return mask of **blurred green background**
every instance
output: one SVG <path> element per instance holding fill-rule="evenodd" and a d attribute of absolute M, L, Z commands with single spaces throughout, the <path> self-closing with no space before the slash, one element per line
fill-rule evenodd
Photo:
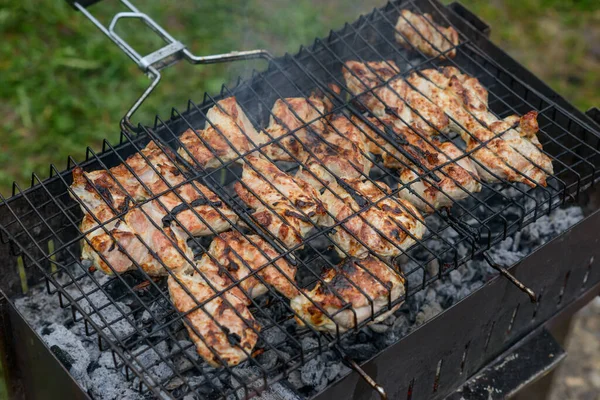
<path fill-rule="evenodd" d="M 13 180 L 27 186 L 33 171 L 44 177 L 48 174 L 48 164 L 53 163 L 64 169 L 68 154 L 81 161 L 87 145 L 97 149 L 104 137 L 115 142 L 119 135 L 118 123 L 124 113 L 149 82 L 137 67 L 83 17 L 61 1 L 1 0 L 0 5 L 0 184 L 0 193 L 9 196 Z M 600 104 L 600 0 L 461 0 L 492 26 L 492 39 L 581 109 Z M 196 1 L 149 0 L 136 3 L 196 54 L 203 55 L 242 49 L 265 48 L 279 56 L 286 51 L 295 52 L 300 44 L 308 44 L 316 37 L 326 36 L 330 28 L 336 28 L 377 6 L 383 5 L 385 1 L 299 0 L 242 0 Z M 217 92 L 222 84 L 263 65 L 260 61 L 226 65 L 194 66 L 183 63 L 164 71 L 163 83 L 136 117 L 150 124 L 156 113 L 167 117 L 171 106 L 183 107 L 188 98 L 200 100 L 204 91 Z M 125 25 L 127 36 L 141 53 L 153 51 L 159 43 L 141 24 Z M 91 8 L 104 22 L 119 8 L 116 0 L 107 0 Z"/>

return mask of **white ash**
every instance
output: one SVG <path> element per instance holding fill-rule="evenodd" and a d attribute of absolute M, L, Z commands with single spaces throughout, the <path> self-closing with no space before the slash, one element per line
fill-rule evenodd
<path fill-rule="evenodd" d="M 56 324 L 52 324 L 42 328 L 37 333 L 43 336 L 45 341 L 55 355 L 68 370 L 73 377 L 84 387 L 88 388 L 90 385 L 90 378 L 87 371 L 90 365 L 92 356 L 77 337 L 63 325 Z"/>
<path fill-rule="evenodd" d="M 331 350 L 324 350 L 318 355 L 319 343 L 317 337 L 312 335 L 298 336 L 302 332 L 292 318 L 282 322 L 282 328 L 274 327 L 262 331 L 264 353 L 232 369 L 235 377 L 207 365 L 199 358 L 184 329 L 168 336 L 164 329 L 148 337 L 153 343 L 141 343 L 130 351 L 136 356 L 132 363 L 147 370 L 142 375 L 149 381 L 161 384 L 166 389 L 187 400 L 212 398 L 222 390 L 229 390 L 244 381 L 251 388 L 260 389 L 263 383 L 263 374 L 256 368 L 257 363 L 267 370 L 274 369 L 298 353 L 300 348 L 309 358 L 305 365 L 289 373 L 288 378 L 270 386 L 260 397 L 265 400 L 278 399 L 288 400 L 309 397 L 351 371 Z M 60 358 L 80 385 L 98 400 L 128 400 L 152 398 L 150 394 L 137 392 L 138 378 L 126 381 L 123 367 L 116 369 L 111 351 L 99 351 L 97 344 L 98 339 L 96 333 L 86 336 L 83 322 L 74 323 L 69 308 L 60 308 L 57 294 L 49 295 L 43 287 L 34 287 L 29 295 L 14 302 L 26 319 Z M 472 260 L 452 271 L 425 289 L 415 292 L 396 313 L 386 319 L 344 339 L 341 346 L 348 355 L 359 362 L 368 359 L 469 294 L 497 274 L 483 260 Z M 68 294 L 76 298 L 83 293 L 89 294 L 88 298 L 79 301 L 86 312 L 93 312 L 92 318 L 110 338 L 127 342 L 138 328 L 148 333 L 167 321 L 171 310 L 166 298 L 153 299 L 146 309 L 133 312 L 140 305 L 129 298 L 112 301 L 110 297 L 118 295 L 109 291 L 108 295 L 96 290 L 111 279 L 95 272 L 98 284 L 87 277 L 78 281 L 79 288 L 74 285 L 67 287 Z M 582 210 L 577 207 L 554 210 L 549 216 L 543 216 L 516 234 L 500 243 L 488 252 L 498 264 L 509 266 L 583 218 Z M 406 276 L 410 288 L 420 288 L 425 277 L 437 275 L 444 260 L 436 260 L 427 264 L 427 270 L 417 269 Z M 458 243 L 460 236 L 453 228 L 442 230 L 442 237 L 453 246 L 460 257 L 470 251 L 466 243 Z M 282 321 L 289 311 L 279 303 L 266 308 L 271 320 Z M 448 245 L 433 237 L 427 244 L 433 250 L 441 253 Z M 444 225 L 440 218 L 428 217 L 427 222 L 432 229 Z M 407 272 L 417 267 L 414 261 L 409 261 L 402 267 Z M 75 273 L 80 275 L 89 265 L 73 266 Z M 257 320 L 264 326 L 270 325 L 267 317 L 257 315 Z M 414 256 L 418 259 L 423 259 L 422 249 L 416 249 Z M 525 199 L 528 208 L 535 206 L 535 200 Z M 189 384 L 193 393 L 184 396 Z M 70 278 L 64 276 L 62 283 L 70 282 Z M 130 322 L 124 315 L 131 315 L 134 320 Z M 233 396 L 242 394 L 239 389 Z M 110 328 L 106 327 L 104 321 L 108 321 Z"/>

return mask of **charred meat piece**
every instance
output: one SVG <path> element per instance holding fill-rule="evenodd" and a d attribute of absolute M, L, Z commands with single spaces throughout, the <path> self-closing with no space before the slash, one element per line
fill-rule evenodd
<path fill-rule="evenodd" d="M 368 148 L 365 136 L 353 121 L 344 115 L 337 114 L 330 119 L 327 130 L 321 134 L 319 139 L 308 145 L 312 153 L 296 175 L 319 191 L 323 186 L 335 182 L 335 177 L 341 177 L 347 179 L 356 179 L 368 176 L 372 163 L 368 157 Z"/>
<path fill-rule="evenodd" d="M 162 219 L 163 226 L 168 226 L 177 225 L 185 229 L 193 236 L 206 236 L 225 231 L 238 221 L 238 215 L 222 201 L 220 197 L 203 185 L 197 182 L 193 182 L 181 186 L 175 190 L 175 193 L 169 193 L 159 197 L 159 200 L 168 211 Z"/>
<path fill-rule="evenodd" d="M 241 180 L 237 182 L 234 187 L 237 194 L 247 205 L 255 210 L 253 216 L 259 225 L 278 239 L 288 247 L 293 247 L 301 244 L 303 238 L 314 226 L 324 214 L 324 210 L 315 189 L 301 179 L 293 177 L 280 170 L 272 163 L 260 156 L 250 155 L 246 157 Z"/>
<path fill-rule="evenodd" d="M 480 176 L 487 182 L 495 182 L 500 179 L 517 182 L 522 182 L 532 187 L 539 185 L 545 186 L 546 173 L 535 166 L 507 142 L 498 137 L 469 112 L 465 107 L 463 100 L 444 84 L 450 80 L 436 70 L 431 69 L 412 74 L 407 80 L 431 100 L 443 109 L 452 120 L 450 128 L 459 133 L 467 144 L 467 151 L 472 151 L 472 157 L 476 162 L 475 164 Z"/>
<path fill-rule="evenodd" d="M 317 330 L 336 333 L 338 329 L 342 333 L 370 319 L 374 322 L 382 321 L 399 307 L 400 303 L 390 309 L 389 305 L 404 295 L 404 278 L 397 272 L 375 257 L 371 256 L 364 259 L 347 258 L 340 265 L 326 270 L 321 279 L 312 290 L 305 290 L 291 301 L 291 305 L 297 316 L 296 320 L 303 326 L 305 322 Z M 375 314 L 385 310 L 382 314 L 375 318 Z"/>
<path fill-rule="evenodd" d="M 186 179 L 177 167 L 167 155 L 155 142 L 150 142 L 142 151 L 128 158 L 125 164 L 121 164 L 108 170 L 99 170 L 85 173 L 79 167 L 73 171 L 73 198 L 79 202 L 84 213 L 88 212 L 83 204 L 95 214 L 100 212 L 99 207 L 120 213 L 125 205 L 134 206 L 131 200 L 144 201 L 163 193 L 156 199 L 166 208 L 163 224 L 169 226 L 175 222 L 194 236 L 203 236 L 226 230 L 238 220 L 238 216 L 228 207 L 211 190 L 197 182 L 185 183 Z"/>
<path fill-rule="evenodd" d="M 206 279 L 191 268 L 176 273 L 168 278 L 168 287 L 171 299 L 176 309 L 184 315 L 183 321 L 199 355 L 209 364 L 214 367 L 229 366 L 234 366 L 247 359 L 257 342 L 260 328 L 243 300 L 230 291 L 219 295 L 215 298 L 216 293 L 207 282 L 214 280 L 212 276 L 204 275 Z"/>
<path fill-rule="evenodd" d="M 405 200 L 389 197 L 383 198 L 391 192 L 385 183 L 359 180 L 348 181 L 339 178 L 337 182 L 324 189 L 321 199 L 329 214 L 333 216 L 323 219 L 322 225 L 331 226 L 338 224 L 334 229 L 331 239 L 336 245 L 336 249 L 341 256 L 349 256 L 364 258 L 371 252 L 381 256 L 389 257 L 399 255 L 415 243 L 415 239 L 421 239 L 426 229 L 423 223 L 423 218 L 412 204 Z"/>
<path fill-rule="evenodd" d="M 197 165 L 201 168 L 215 168 L 231 161 L 242 162 L 240 156 L 246 154 L 265 141 L 265 136 L 258 133 L 238 103 L 235 97 L 229 97 L 217 102 L 206 114 L 207 121 L 204 130 L 198 131 L 189 129 L 183 133 L 179 139 L 182 145 L 178 152 L 186 161 L 193 165 Z"/>
<path fill-rule="evenodd" d="M 325 121 L 322 117 L 325 112 L 325 103 L 314 95 L 308 98 L 288 98 L 276 100 L 271 112 L 269 125 L 264 131 L 269 140 L 280 139 L 276 143 L 266 146 L 264 151 L 270 159 L 280 161 L 298 161 L 303 162 L 308 156 L 305 146 L 309 142 L 316 140 L 316 136 L 325 130 Z"/>
<path fill-rule="evenodd" d="M 435 83 L 441 87 L 446 87 L 462 100 L 464 107 L 478 120 L 511 146 L 514 150 L 518 152 L 540 169 L 549 174 L 553 173 L 552 159 L 542 152 L 542 147 L 537 137 L 538 128 L 536 111 L 531 111 L 522 116 L 510 116 L 502 120 L 488 109 L 488 92 L 481 84 L 477 78 L 462 73 L 455 67 L 444 67 L 441 72 L 443 78 L 437 73 L 430 74 Z"/>
<path fill-rule="evenodd" d="M 451 142 L 442 142 L 433 137 L 429 138 L 406 127 L 400 128 L 389 118 L 378 119 L 372 118 L 368 119 L 378 131 L 373 130 L 357 118 L 357 122 L 368 136 L 375 139 L 371 151 L 375 154 L 381 154 L 386 167 L 400 169 L 400 179 L 402 184 L 409 185 L 398 193 L 400 197 L 407 200 L 425 213 L 441 207 L 451 207 L 453 203 L 481 190 L 479 177 L 474 164 L 469 158 L 465 156 L 464 152 Z M 404 150 L 401 153 L 392 143 Z M 382 131 L 386 137 L 380 136 Z"/>
<path fill-rule="evenodd" d="M 188 235 L 207 235 L 227 229 L 239 218 L 212 191 L 197 182 L 185 183 L 185 179 L 163 150 L 151 141 L 142 151 L 128 158 L 125 163 L 108 170 L 98 170 L 87 173 L 78 167 L 73 170 L 72 196 L 81 206 L 84 216 L 80 230 L 87 235 L 82 248 L 82 258 L 91 260 L 98 268 L 106 273 L 120 273 L 140 267 L 150 275 L 166 275 L 165 268 L 176 269 L 188 266 L 184 255 L 191 259 L 191 252 L 185 241 Z M 157 197 L 140 206 L 134 202 L 148 200 Z M 170 190 L 169 185 L 180 185 Z"/>
<path fill-rule="evenodd" d="M 427 56 L 440 56 L 441 59 L 447 58 L 454 58 L 456 54 L 456 49 L 451 49 L 459 44 L 459 36 L 457 31 L 452 27 L 446 28 L 434 22 L 432 16 L 427 13 L 420 15 L 405 9 L 401 12 L 395 28 L 397 32 L 395 36 L 398 43 L 409 49 L 414 48 Z M 449 51 L 445 55 L 441 55 L 446 51 Z"/>
<path fill-rule="evenodd" d="M 169 150 L 161 148 L 152 140 L 145 148 L 126 159 L 125 163 L 120 164 L 108 170 L 102 169 L 85 173 L 85 179 L 74 180 L 72 188 L 79 198 L 85 201 L 86 192 L 94 192 L 92 186 L 99 190 L 108 206 L 118 209 L 122 206 L 125 198 L 136 201 L 141 201 L 168 190 L 170 185 L 176 185 L 185 181 L 176 165 L 170 160 L 175 158 Z"/>
<path fill-rule="evenodd" d="M 366 62 L 350 61 L 346 62 L 342 72 L 347 86 L 354 95 L 359 95 L 360 102 L 374 115 L 378 117 L 393 117 L 394 123 L 401 127 L 410 126 L 428 135 L 433 135 L 447 132 L 449 121 L 443 110 L 429 100 L 422 94 L 415 90 L 402 79 L 397 76 L 400 71 L 393 61 L 389 60 L 384 62 Z M 365 90 L 372 90 L 365 94 Z"/>
<path fill-rule="evenodd" d="M 295 297 L 298 293 L 294 283 L 296 269 L 281 257 L 274 261 L 280 254 L 258 235 L 243 235 L 236 231 L 231 231 L 220 234 L 213 240 L 208 250 L 197 263 L 198 269 L 212 276 L 218 275 L 221 279 L 212 283 L 220 290 L 234 283 L 238 283 L 240 288 L 251 298 L 257 297 L 267 292 L 265 285 L 255 276 L 250 276 L 255 270 L 265 283 L 272 286 L 283 295 L 289 298 Z M 236 295 L 241 299 L 250 300 L 240 290 L 236 290 Z"/>
<path fill-rule="evenodd" d="M 87 234 L 82 246 L 82 258 L 92 261 L 95 266 L 106 274 L 121 273 L 131 270 L 135 270 L 139 267 L 151 276 L 160 276 L 168 274 L 166 268 L 173 270 L 189 267 L 189 260 L 193 260 L 193 255 L 185 240 L 185 233 L 178 227 L 159 229 L 153 224 L 160 226 L 164 210 L 157 202 L 151 202 L 129 211 L 123 216 L 107 223 L 98 224 L 90 214 L 85 214 L 80 228 L 82 232 Z"/>

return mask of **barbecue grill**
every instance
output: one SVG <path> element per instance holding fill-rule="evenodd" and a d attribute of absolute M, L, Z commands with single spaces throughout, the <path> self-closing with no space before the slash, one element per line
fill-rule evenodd
<path fill-rule="evenodd" d="M 193 56 L 184 46 L 126 0 L 128 12 L 118 14 L 107 29 L 86 10 L 95 1 L 71 3 L 89 18 L 153 78 L 151 85 L 121 121 L 121 141 L 115 145 L 105 141 L 100 153 L 89 148 L 83 162 L 69 158 L 65 171 L 52 165 L 48 179 L 33 175 L 30 189 L 13 185 L 13 196 L 0 203 L 0 226 L 2 253 L 2 349 L 11 392 L 26 397 L 88 398 L 89 394 L 72 375 L 72 365 L 78 362 L 56 346 L 48 346 L 21 315 L 14 303 L 36 296 L 54 296 L 71 315 L 70 327 L 78 325 L 89 340 L 96 340 L 100 352 L 111 352 L 113 366 L 142 393 L 156 397 L 185 398 L 195 393 L 204 398 L 248 398 L 268 394 L 272 396 L 359 399 L 385 397 L 397 399 L 445 398 L 511 348 L 535 344 L 540 337 L 550 340 L 542 329 L 560 314 L 572 313 L 600 292 L 600 270 L 593 261 L 600 257 L 596 229 L 600 214 L 589 204 L 585 219 L 512 265 L 492 257 L 493 248 L 534 222 L 569 204 L 587 204 L 597 179 L 595 171 L 600 162 L 600 120 L 597 110 L 582 114 L 488 40 L 489 27 L 457 2 L 445 8 L 435 0 L 394 0 L 291 55 L 275 58 L 261 50 L 205 57 Z M 242 170 L 233 159 L 207 171 L 177 154 L 182 132 L 212 124 L 205 113 L 221 99 L 234 96 L 255 127 L 267 127 L 273 103 L 279 98 L 306 97 L 317 89 L 334 105 L 322 117 L 338 113 L 361 118 L 365 107 L 360 96 L 349 94 L 342 75 L 342 65 L 349 60 L 367 61 L 394 60 L 405 77 L 414 71 L 448 65 L 479 79 L 489 92 L 489 108 L 501 118 L 537 110 L 542 148 L 553 159 L 554 171 L 546 186 L 531 187 L 507 181 L 491 184 L 448 209 L 434 211 L 423 220 L 428 232 L 400 257 L 384 262 L 401 269 L 406 279 L 405 294 L 346 332 L 323 333 L 309 327 L 299 328 L 287 300 L 270 287 L 266 296 L 253 299 L 249 309 L 260 322 L 259 343 L 244 365 L 212 368 L 200 359 L 186 337 L 186 314 L 175 311 L 164 281 L 150 276 L 142 270 L 107 277 L 80 260 L 80 242 L 88 240 L 79 225 L 83 215 L 77 202 L 71 198 L 72 171 L 77 166 L 89 171 L 114 167 L 154 141 L 185 177 L 183 184 L 198 181 L 210 188 L 239 216 L 241 223 L 232 227 L 243 235 L 258 234 L 299 270 L 294 284 L 300 289 L 315 286 L 322 267 L 332 267 L 340 261 L 327 234 L 342 228 L 343 220 L 327 228 L 317 227 L 304 237 L 302 245 L 289 248 L 261 228 L 249 210 L 232 189 Z M 221 90 L 219 95 L 206 94 L 201 102 L 190 101 L 184 111 L 173 109 L 168 120 L 157 117 L 153 125 L 134 124 L 131 117 L 160 81 L 160 70 L 183 58 L 194 63 L 220 62 L 259 57 L 269 60 L 268 68 Z M 410 305 L 429 288 L 450 277 L 453 271 L 477 261 L 497 270 L 499 275 L 409 334 L 377 346 L 359 358 L 353 349 L 370 322 L 398 304 Z M 402 9 L 431 14 L 436 21 L 459 31 L 460 43 L 444 53 L 456 51 L 454 59 L 425 55 L 415 48 L 405 49 L 394 42 L 395 24 Z M 113 31 L 117 21 L 126 18 L 142 18 L 166 43 L 164 48 L 142 57 Z M 299 370 L 316 366 L 325 357 L 339 368 L 327 384 L 298 391 L 290 382 Z M 396 195 L 403 185 L 395 174 L 375 160 L 372 174 L 365 178 L 389 183 Z M 211 238 L 190 238 L 195 257 L 206 253 Z M 298 162 L 276 163 L 282 170 L 292 173 L 299 167 Z M 283 136 L 293 138 L 313 121 L 305 121 L 302 127 Z M 259 151 L 281 140 L 282 136 L 258 147 Z M 557 347 L 537 347 L 546 356 Z M 431 169 L 419 177 L 435 179 Z M 491 397 L 500 398 L 507 392 L 497 391 Z M 332 90 L 330 84 L 338 85 L 343 91 Z M 145 201 L 157 200 L 162 192 Z"/>

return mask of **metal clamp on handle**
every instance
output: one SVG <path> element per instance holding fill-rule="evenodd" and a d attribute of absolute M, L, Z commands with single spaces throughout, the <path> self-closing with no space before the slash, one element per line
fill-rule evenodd
<path fill-rule="evenodd" d="M 183 59 L 193 64 L 208 64 L 262 58 L 268 60 L 272 59 L 271 54 L 265 50 L 235 51 L 223 54 L 204 56 L 195 56 L 180 42 L 173 37 L 145 13 L 141 12 L 127 0 L 120 0 L 130 11 L 117 13 L 113 18 L 108 28 L 94 17 L 86 8 L 100 0 L 90 0 L 66 1 L 81 12 L 102 32 L 107 36 L 137 64 L 140 69 L 153 80 L 148 87 L 126 113 L 121 122 L 122 129 L 135 127 L 131 122 L 131 117 L 157 86 L 161 78 L 160 70 L 174 64 Z M 140 19 L 166 43 L 163 47 L 149 54 L 142 56 L 121 37 L 116 33 L 115 28 L 120 19 Z"/>

